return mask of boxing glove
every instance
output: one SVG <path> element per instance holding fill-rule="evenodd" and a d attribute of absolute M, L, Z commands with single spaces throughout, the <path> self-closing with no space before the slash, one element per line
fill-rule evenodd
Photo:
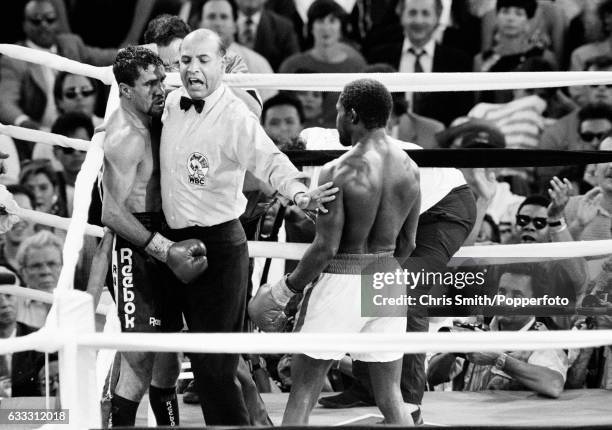
<path fill-rule="evenodd" d="M 288 303 L 295 293 L 289 289 L 286 283 L 284 276 L 281 280 L 273 284 L 265 284 L 260 286 L 256 294 L 249 303 L 248 308 L 249 315 L 252 321 L 264 332 L 280 332 L 284 329 L 287 319 L 287 317 L 284 311 Z"/>
<path fill-rule="evenodd" d="M 154 233 L 146 245 L 145 250 L 148 254 L 167 264 L 179 280 L 184 283 L 188 283 L 192 281 L 204 272 L 208 266 L 206 255 L 206 248 L 202 241 L 195 239 L 190 239 L 174 243 L 158 233 Z"/>

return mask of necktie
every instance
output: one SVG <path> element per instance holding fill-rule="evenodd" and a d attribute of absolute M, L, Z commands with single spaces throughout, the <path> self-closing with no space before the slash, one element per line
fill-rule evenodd
<path fill-rule="evenodd" d="M 242 34 L 242 44 L 251 49 L 253 49 L 254 43 L 254 23 L 251 17 L 247 17 L 244 23 L 244 28 Z"/>
<path fill-rule="evenodd" d="M 193 99 L 186 97 L 182 96 L 180 100 L 180 108 L 185 111 L 187 111 L 193 106 L 197 113 L 201 113 L 204 107 L 205 103 L 205 101 L 201 99 Z"/>
<path fill-rule="evenodd" d="M 424 71 L 420 60 L 421 58 L 425 53 L 425 51 L 418 51 L 411 47 L 409 50 L 410 53 L 415 56 L 414 67 L 414 73 L 423 73 Z"/>

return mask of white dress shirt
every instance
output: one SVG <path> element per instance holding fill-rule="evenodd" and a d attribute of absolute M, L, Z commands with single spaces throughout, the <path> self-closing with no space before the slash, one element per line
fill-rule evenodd
<path fill-rule="evenodd" d="M 245 172 L 249 171 L 288 198 L 292 200 L 298 192 L 307 192 L 308 177 L 297 169 L 269 138 L 261 126 L 258 118 L 223 84 L 206 98 L 203 110 L 199 115 L 192 106 L 187 112 L 180 109 L 179 104 L 182 96 L 189 97 L 183 86 L 171 92 L 167 98 L 162 118 L 163 124 L 160 153 L 161 171 L 161 185 L 163 209 L 169 226 L 175 229 L 191 226 L 213 226 L 238 218 L 245 210 L 247 201 L 242 192 Z"/>
<path fill-rule="evenodd" d="M 423 51 L 423 53 L 420 58 L 420 63 L 424 73 L 431 73 L 433 69 L 433 60 L 435 52 L 436 42 L 434 38 L 433 38 L 422 47 L 418 48 L 413 45 L 408 38 L 405 38 L 403 44 L 399 67 L 399 72 L 406 73 L 414 73 L 416 61 L 416 56 L 411 51 L 411 49 L 417 52 Z M 413 103 L 413 93 L 409 92 L 406 92 L 406 98 L 410 103 L 410 108 L 412 111 Z"/>

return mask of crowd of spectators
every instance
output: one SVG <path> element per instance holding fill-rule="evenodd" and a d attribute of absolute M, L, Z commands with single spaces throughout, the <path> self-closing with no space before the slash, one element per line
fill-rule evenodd
<path fill-rule="evenodd" d="M 234 68 L 253 73 L 461 72 L 612 71 L 612 0 L 471 0 L 99 0 L 21 0 L 4 3 L 0 23 L 0 43 L 14 43 L 94 65 L 111 65 L 118 48 L 155 39 L 158 35 L 146 34 L 147 22 L 164 14 L 176 15 L 192 28 L 209 28 L 218 33 L 232 55 L 244 60 Z M 389 135 L 428 148 L 501 148 L 612 151 L 612 85 L 592 85 L 583 87 L 472 92 L 394 93 Z M 501 169 L 464 169 L 464 177 L 486 209 L 471 239 L 478 245 L 612 239 L 612 163 L 583 166 Z M 612 353 L 606 348 L 575 351 L 509 352 L 502 354 L 443 354 L 430 357 L 429 386 L 446 385 L 458 390 L 528 389 L 556 398 L 565 387 L 612 387 Z M 108 93 L 96 80 L 3 56 L 0 60 L 0 122 L 90 141 L 104 113 Z M 9 154 L 0 182 L 6 184 L 20 207 L 66 217 L 71 216 L 75 180 L 85 156 L 83 151 L 22 142 L 0 135 L 0 151 Z M 509 294 L 530 297 L 541 294 L 561 295 L 579 307 L 585 297 L 597 298 L 599 306 L 612 308 L 612 291 L 607 280 L 612 271 L 609 257 L 553 261 L 526 267 L 487 267 L 487 294 Z M 299 134 L 307 127 L 335 128 L 337 94 L 312 91 L 262 91 L 261 123 L 281 150 L 313 149 Z M 0 265 L 10 271 L 16 284 L 52 292 L 61 268 L 61 250 L 64 233 L 22 220 L 3 236 L 0 245 Z M 249 203 L 242 220 L 249 239 L 310 242 L 315 232 L 308 214 L 282 204 L 271 191 L 246 181 L 245 190 Z M 548 318 L 496 316 L 478 327 L 493 330 L 594 329 L 611 327 L 610 318 L 554 316 Z M 4 338 L 28 333 L 42 325 L 49 306 L 0 294 L 0 333 Z M 268 370 L 282 390 L 290 388 L 289 357 L 267 357 Z M 25 377 L 13 366 L 13 394 L 20 392 L 15 382 L 28 380 L 23 392 L 40 394 L 36 384 L 41 358 L 34 355 L 26 359 L 34 364 Z M 75 287 L 85 290 L 96 243 L 88 238 L 75 275 Z M 257 259 L 251 263 L 253 288 L 266 281 L 274 270 L 291 270 L 293 262 L 276 269 L 272 260 Z M 351 378 L 348 356 L 330 376 L 331 388 L 338 389 Z M 0 396 L 9 366 L 0 355 Z M 178 57 L 165 64 L 167 71 L 178 71 Z M 169 51 L 176 38 L 157 45 Z M 505 360 L 505 371 L 496 370 L 497 360 Z"/>

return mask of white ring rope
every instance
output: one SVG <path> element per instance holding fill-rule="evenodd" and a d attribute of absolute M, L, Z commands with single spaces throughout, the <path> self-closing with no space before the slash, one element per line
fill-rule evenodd
<path fill-rule="evenodd" d="M 437 352 L 470 352 L 524 350 L 537 350 L 586 348 L 612 344 L 612 330 L 594 330 L 536 331 L 518 332 L 514 331 L 435 333 L 422 332 L 395 334 L 352 333 L 215 333 L 105 333 L 69 334 L 46 328 L 24 337 L 6 339 L 0 345 L 0 354 L 34 349 L 43 351 L 56 350 L 66 342 L 73 341 L 78 346 L 86 348 L 137 351 L 212 353 L 264 353 L 337 352 L 397 352 L 414 353 Z M 42 334 L 45 341 L 41 346 L 36 344 Z M 35 343 L 32 338 L 38 339 Z"/>
<path fill-rule="evenodd" d="M 90 141 L 79 139 L 66 137 L 58 134 L 9 125 L 0 124 L 0 133 L 13 138 L 16 139 L 45 144 L 72 148 L 83 151 L 87 151 L 90 145 Z"/>
<path fill-rule="evenodd" d="M 16 59 L 46 66 L 54 69 L 94 78 L 99 80 L 108 85 L 109 85 L 115 80 L 110 66 L 105 67 L 101 67 L 89 65 L 54 54 L 21 46 L 9 44 L 0 44 L 0 54 L 2 54 Z"/>
<path fill-rule="evenodd" d="M 54 295 L 51 293 L 22 286 L 16 285 L 5 284 L 0 286 L 0 294 L 5 294 L 17 297 L 20 297 L 33 300 L 44 303 L 53 304 L 54 299 Z M 99 304 L 95 314 L 102 315 L 106 315 L 108 311 L 108 306 Z"/>
<path fill-rule="evenodd" d="M 430 92 L 435 91 L 465 91 L 505 89 L 557 87 L 596 84 L 612 84 L 612 72 L 484 72 L 474 73 L 465 73 L 395 73 L 391 74 L 381 73 L 365 74 L 361 73 L 347 74 L 343 73 L 335 74 L 226 74 L 224 80 L 229 86 L 263 88 L 269 89 L 339 91 L 347 83 L 355 79 L 367 77 L 379 80 L 392 91 Z M 57 55 L 11 44 L 0 44 L 0 53 L 18 59 L 98 79 L 108 85 L 112 84 L 114 80 L 111 66 L 99 67 L 83 64 Z M 178 73 L 169 73 L 166 81 L 171 85 L 180 86 L 181 82 Z"/>

